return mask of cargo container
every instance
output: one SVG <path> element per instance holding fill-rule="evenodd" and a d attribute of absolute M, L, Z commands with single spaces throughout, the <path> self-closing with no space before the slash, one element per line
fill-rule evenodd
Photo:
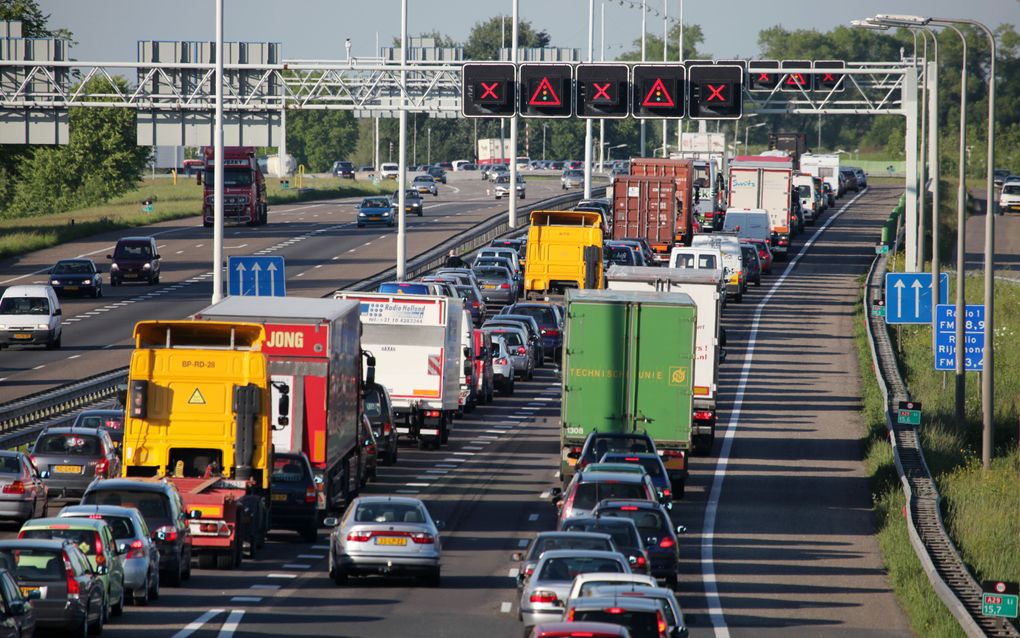
<path fill-rule="evenodd" d="M 674 198 L 675 220 L 673 236 L 675 244 L 689 245 L 694 232 L 694 161 L 689 159 L 632 158 L 630 177 L 657 177 L 672 180 L 676 185 Z M 620 216 L 619 209 L 614 207 L 615 215 Z M 664 252 L 667 259 L 671 247 Z"/>
<path fill-rule="evenodd" d="M 692 445 L 692 413 L 696 347 L 697 305 L 687 294 L 664 295 L 655 292 L 570 290 L 566 296 L 567 313 L 561 403 L 561 478 L 565 483 L 573 476 L 575 459 L 590 432 L 644 432 L 653 439 L 670 476 L 675 494 L 682 494 L 687 475 L 687 457 Z"/>
<path fill-rule="evenodd" d="M 751 209 L 763 209 L 768 211 L 771 229 L 771 248 L 777 259 L 785 259 L 789 251 L 794 223 L 791 196 L 793 173 L 792 161 L 787 157 L 757 156 L 738 156 L 729 163 L 729 199 L 728 208 Z"/>

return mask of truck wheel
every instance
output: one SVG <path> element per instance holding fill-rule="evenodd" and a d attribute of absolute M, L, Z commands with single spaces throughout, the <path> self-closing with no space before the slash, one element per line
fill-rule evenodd
<path fill-rule="evenodd" d="M 230 551 L 229 553 L 219 554 L 215 557 L 217 569 L 224 570 L 229 570 L 235 568 L 235 557 L 236 551 Z"/>
<path fill-rule="evenodd" d="M 213 555 L 209 554 L 201 554 L 197 557 L 198 567 L 201 569 L 212 569 L 214 566 L 215 560 Z"/>
<path fill-rule="evenodd" d="M 426 443 L 424 438 L 420 436 L 417 440 L 417 446 L 418 450 L 423 450 L 421 451 L 428 449 L 428 445 Z"/>

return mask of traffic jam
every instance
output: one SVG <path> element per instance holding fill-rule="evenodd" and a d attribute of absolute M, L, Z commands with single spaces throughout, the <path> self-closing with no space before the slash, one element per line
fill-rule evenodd
<path fill-rule="evenodd" d="M 443 587 L 442 521 L 435 519 L 426 501 L 412 494 L 362 491 L 409 449 L 441 455 L 462 418 L 508 396 L 544 367 L 560 380 L 560 416 L 559 483 L 545 494 L 556 508 L 555 528 L 540 532 L 511 556 L 519 599 L 514 608 L 525 636 L 587 635 L 679 638 L 689 632 L 676 593 L 685 528 L 677 502 L 684 498 L 690 455 L 712 455 L 716 432 L 719 368 L 726 360 L 723 314 L 780 269 L 797 236 L 847 191 L 863 189 L 867 179 L 830 157 L 776 151 L 760 156 L 635 159 L 615 163 L 605 198 L 582 199 L 569 210 L 531 210 L 527 232 L 507 235 L 468 255 L 451 250 L 443 266 L 415 280 L 383 282 L 374 291 L 338 290 L 326 298 L 230 296 L 184 319 L 143 321 L 134 326 L 128 378 L 118 407 L 83 410 L 70 425 L 46 427 L 25 451 L 0 451 L 0 515 L 21 525 L 16 538 L 0 541 L 0 560 L 33 611 L 31 625 L 69 635 L 97 634 L 130 606 L 156 602 L 163 587 L 179 587 L 198 569 L 232 570 L 258 555 L 273 531 L 299 543 L 313 543 L 328 530 L 328 576 L 337 587 L 353 587 L 364 578 L 412 577 L 424 587 Z M 52 501 L 67 504 L 50 516 Z"/>

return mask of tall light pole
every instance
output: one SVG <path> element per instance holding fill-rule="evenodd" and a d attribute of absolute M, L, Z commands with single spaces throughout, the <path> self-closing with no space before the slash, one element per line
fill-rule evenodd
<path fill-rule="evenodd" d="M 213 280 L 212 303 L 218 303 L 223 297 L 223 197 L 224 185 L 223 162 L 223 0 L 216 0 L 215 8 L 215 102 L 213 140 L 214 152 L 214 184 L 213 263 Z"/>
<path fill-rule="evenodd" d="M 663 63 L 668 62 L 668 4 L 669 0 L 663 0 Z M 667 150 L 668 144 L 668 119 L 662 119 L 662 157 L 665 158 L 668 156 Z"/>
<path fill-rule="evenodd" d="M 517 159 L 518 129 L 518 118 L 516 114 L 511 118 L 510 129 L 510 144 L 512 152 L 510 158 L 510 178 L 508 224 L 509 228 L 515 228 L 517 224 L 517 192 L 516 187 L 518 175 Z M 512 0 L 512 13 L 511 62 L 517 64 L 519 41 L 519 27 L 518 0 Z"/>
<path fill-rule="evenodd" d="M 584 177 L 584 195 L 585 199 L 590 199 L 592 195 L 592 167 L 593 159 L 592 155 L 593 137 L 593 120 L 589 118 L 585 120 Z M 594 0 L 588 0 L 588 36 L 587 43 L 588 47 L 587 58 L 589 63 L 593 62 L 594 20 Z"/>
<path fill-rule="evenodd" d="M 646 27 L 647 5 L 647 0 L 642 0 L 641 7 L 641 61 L 646 62 Z M 640 119 L 640 156 L 645 158 L 646 152 L 646 119 Z"/>
<path fill-rule="evenodd" d="M 604 172 L 605 144 L 605 118 L 599 118 L 599 172 Z M 601 0 L 600 37 L 600 61 L 605 62 L 605 0 Z"/>
<path fill-rule="evenodd" d="M 397 204 L 398 224 L 396 254 L 396 278 L 399 282 L 406 278 L 406 234 L 405 215 L 406 185 L 407 117 L 407 103 L 402 103 L 399 110 L 398 169 L 398 182 L 397 186 L 398 200 Z M 407 16 L 408 0 L 401 0 L 401 67 L 400 76 L 401 86 L 406 86 L 407 49 L 408 45 L 407 32 Z"/>

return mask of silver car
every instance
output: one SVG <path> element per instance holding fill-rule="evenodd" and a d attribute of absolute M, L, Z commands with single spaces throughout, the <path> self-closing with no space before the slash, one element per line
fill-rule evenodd
<path fill-rule="evenodd" d="M 143 605 L 159 597 L 160 584 L 159 575 L 160 553 L 152 539 L 147 525 L 137 508 L 108 505 L 71 505 L 63 507 L 58 515 L 62 517 L 93 518 L 100 518 L 108 524 L 116 542 L 118 551 L 123 557 L 125 598 L 131 597 L 136 604 Z"/>
<path fill-rule="evenodd" d="M 434 196 L 438 196 L 438 189 L 434 178 L 429 175 L 419 175 L 413 179 L 411 187 L 419 193 L 422 194 L 430 193 Z"/>
<path fill-rule="evenodd" d="M 494 385 L 503 395 L 512 395 L 514 392 L 515 380 L 515 373 L 512 359 L 509 352 L 505 339 L 500 335 L 490 333 L 493 345 L 491 353 L 492 359 Z"/>
<path fill-rule="evenodd" d="M 495 199 L 499 200 L 503 197 L 508 197 L 510 194 L 510 179 L 509 175 L 502 175 L 496 178 L 494 190 Z M 526 193 L 525 182 L 523 176 L 518 175 L 516 187 L 517 195 L 518 199 L 525 199 Z"/>
<path fill-rule="evenodd" d="M 20 524 L 29 519 L 46 516 L 46 511 L 48 500 L 48 489 L 35 466 L 28 456 L 19 451 L 0 451 L 0 519 L 16 521 Z"/>
<path fill-rule="evenodd" d="M 526 629 L 538 624 L 557 621 L 561 619 L 569 592 L 575 577 L 580 574 L 598 572 L 631 573 L 625 557 L 617 552 L 586 550 L 552 550 L 544 553 L 535 568 L 533 574 L 523 589 L 519 606 L 519 617 Z"/>
<path fill-rule="evenodd" d="M 576 169 L 569 169 L 564 171 L 561 177 L 561 189 L 566 190 L 572 188 L 584 188 L 584 171 Z"/>
<path fill-rule="evenodd" d="M 575 550 L 618 551 L 610 535 L 601 533 L 545 531 L 538 534 L 525 551 L 519 551 L 511 554 L 511 560 L 519 564 L 517 578 L 517 586 L 520 590 L 534 573 L 534 568 L 545 552 L 556 550 Z"/>
<path fill-rule="evenodd" d="M 525 380 L 533 379 L 534 361 L 528 341 L 528 336 L 525 329 L 508 326 L 497 326 L 487 327 L 483 325 L 482 330 L 494 336 L 503 336 L 515 371 L 515 376 L 519 376 Z"/>
<path fill-rule="evenodd" d="M 501 266 L 478 266 L 472 269 L 478 281 L 479 288 L 486 303 L 506 304 L 513 303 L 516 299 L 516 282 L 512 273 L 509 269 Z"/>
<path fill-rule="evenodd" d="M 334 528 L 330 536 L 329 575 L 337 585 L 346 585 L 348 576 L 357 575 L 405 573 L 422 577 L 430 587 L 439 587 L 441 575 L 441 545 L 439 532 L 443 522 L 433 520 L 423 502 L 417 498 L 382 496 L 365 496 L 355 499 L 347 509 L 342 519 L 326 518 L 325 525 Z"/>

